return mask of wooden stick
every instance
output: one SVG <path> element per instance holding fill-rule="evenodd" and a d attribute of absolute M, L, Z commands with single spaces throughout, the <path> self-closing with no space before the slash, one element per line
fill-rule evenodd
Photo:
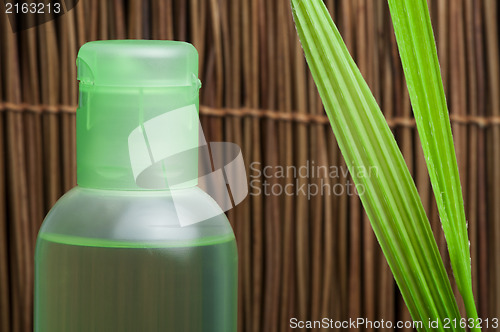
<path fill-rule="evenodd" d="M 490 268 L 490 285 L 489 289 L 490 295 L 490 307 L 489 316 L 494 317 L 500 315 L 500 286 L 498 281 L 500 277 L 500 241 L 497 240 L 500 238 L 500 170 L 500 147 L 497 142 L 500 142 L 500 128 L 493 128 L 488 132 L 487 141 L 488 147 L 486 156 L 490 156 L 488 161 L 487 192 L 489 210 L 488 221 L 491 229 L 489 238 L 491 255 Z M 486 56 L 489 92 L 490 91 L 488 100 L 490 108 L 490 114 L 495 116 L 500 114 L 500 96 L 498 92 L 500 89 L 500 69 L 498 32 L 498 3 L 494 0 L 484 0 L 484 13 L 486 29 Z"/>
<path fill-rule="evenodd" d="M 6 152 L 4 135 L 0 135 L 0 289 L 2 290 L 0 293 L 0 329 L 3 331 L 11 331 L 11 316 L 10 295 L 11 291 L 10 286 L 10 275 L 11 273 L 9 263 L 9 246 L 7 240 L 9 235 L 8 233 L 7 208 L 6 200 L 7 196 L 6 167 L 7 161 L 5 157 Z M 5 115 L 2 111 L 0 115 L 0 128 L 5 128 Z M 4 82 L 0 78 L 0 97 L 3 101 L 5 99 L 2 94 Z M 2 36 L 6 25 L 0 25 L 0 36 Z M 0 71 L 3 71 L 4 63 L 0 60 Z M 1 19 L 6 19 L 3 15 Z"/>
<path fill-rule="evenodd" d="M 479 132 L 477 147 L 477 166 L 478 170 L 477 175 L 477 197 L 478 213 L 478 228 L 476 240 L 478 249 L 476 255 L 477 258 L 476 267 L 478 274 L 476 281 L 478 284 L 478 291 L 475 293 L 478 300 L 479 317 L 489 317 L 489 300 L 488 273 L 489 269 L 488 262 L 488 240 L 487 217 L 486 179 L 487 173 L 485 159 L 486 159 L 485 140 L 485 131 L 483 127 Z M 473 2 L 474 22 L 474 39 L 476 43 L 475 51 L 476 53 L 476 60 L 474 64 L 477 77 L 477 112 L 478 116 L 484 116 L 486 113 L 486 70 L 484 62 L 484 27 L 482 23 L 482 2 Z"/>
<path fill-rule="evenodd" d="M 349 229 L 350 237 L 349 260 L 350 265 L 349 276 L 349 290 L 348 317 L 362 317 L 362 280 L 361 276 L 362 270 L 362 235 L 363 229 L 361 209 L 361 204 L 358 196 L 352 194 L 349 198 Z M 355 29 L 356 16 L 359 3 L 355 1 L 343 0 L 343 14 L 345 21 L 346 36 L 344 37 L 347 46 L 353 56 L 357 60 L 359 42 L 357 44 L 357 29 Z M 352 178 L 350 177 L 347 183 L 353 184 Z"/>

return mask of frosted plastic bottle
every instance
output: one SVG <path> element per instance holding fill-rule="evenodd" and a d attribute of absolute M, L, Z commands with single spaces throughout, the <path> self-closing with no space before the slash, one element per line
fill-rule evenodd
<path fill-rule="evenodd" d="M 77 186 L 62 197 L 47 215 L 38 235 L 35 263 L 35 332 L 58 332 L 173 331 L 178 332 L 201 331 L 236 331 L 237 297 L 237 251 L 233 231 L 227 219 L 213 199 L 196 186 L 198 167 L 197 163 L 198 119 L 189 110 L 197 112 L 199 83 L 197 76 L 198 56 L 194 47 L 187 43 L 167 41 L 103 41 L 87 43 L 80 49 L 77 61 L 80 92 L 77 114 Z M 164 116 L 177 113 L 166 122 Z M 161 158 L 177 153 L 175 158 Z M 162 123 L 169 125 L 162 132 Z M 200 216 L 208 216 L 201 223 Z"/>

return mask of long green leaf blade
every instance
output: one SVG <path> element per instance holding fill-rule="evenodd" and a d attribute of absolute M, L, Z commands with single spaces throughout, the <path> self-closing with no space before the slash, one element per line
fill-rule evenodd
<path fill-rule="evenodd" d="M 449 281 L 427 218 L 413 181 L 391 131 L 372 94 L 350 55 L 322 0 L 291 0 L 296 27 L 310 68 L 341 150 L 360 194 L 361 199 L 375 233 L 407 305 L 414 320 L 423 321 L 423 329 L 428 329 L 428 320 L 440 319 L 439 330 L 444 330 L 442 321 L 446 318 L 461 318 Z M 365 169 L 375 169 L 376 173 L 365 177 L 366 172 L 358 172 L 360 167 Z M 464 330 L 459 327 L 453 330 Z"/>
<path fill-rule="evenodd" d="M 400 53 L 418 130 L 438 207 L 440 217 L 447 243 L 454 275 L 459 290 L 464 300 L 467 313 L 470 318 L 478 318 L 472 290 L 470 251 L 461 186 L 450 123 L 431 22 L 426 0 L 388 0 Z"/>

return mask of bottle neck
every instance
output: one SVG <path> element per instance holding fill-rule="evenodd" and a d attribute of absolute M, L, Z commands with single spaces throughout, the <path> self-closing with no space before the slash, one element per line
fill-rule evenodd
<path fill-rule="evenodd" d="M 80 98 L 77 113 L 77 182 L 80 187 L 113 190 L 166 190 L 196 186 L 198 175 L 198 131 L 199 127 L 198 108 L 198 88 L 191 86 L 167 87 L 103 87 L 80 83 Z"/>

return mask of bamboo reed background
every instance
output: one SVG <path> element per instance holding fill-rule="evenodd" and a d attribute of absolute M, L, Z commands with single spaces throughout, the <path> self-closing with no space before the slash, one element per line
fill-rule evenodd
<path fill-rule="evenodd" d="M 288 0 L 146 0 L 112 1 L 80 0 L 76 8 L 57 19 L 14 34 L 2 9 L 0 25 L 0 332 L 32 331 L 34 248 L 36 235 L 46 212 L 63 193 L 75 185 L 75 110 L 78 99 L 75 60 L 78 49 L 85 41 L 130 38 L 185 40 L 194 43 L 200 55 L 202 125 L 209 141 L 228 141 L 240 144 L 247 166 L 258 161 L 263 166 L 300 166 L 309 164 L 345 167 L 306 64 L 295 30 Z M 288 331 L 291 316 L 304 320 L 328 317 L 339 320 L 361 317 L 396 321 L 410 318 L 356 195 L 314 195 L 310 200 L 304 195 L 252 195 L 228 213 L 237 237 L 240 261 L 239 296 L 239 331 Z M 500 317 L 500 63 L 498 30 L 499 6 L 496 0 L 429 0 L 453 127 L 471 239 L 473 282 L 481 318 Z M 386 0 L 326 0 L 327 4 L 361 70 L 391 125 L 418 187 L 446 265 L 450 269 L 445 243 L 416 131 Z M 346 187 L 350 178 L 322 175 L 306 178 L 270 178 L 268 183 L 301 185 L 326 183 Z M 256 175 L 249 166 L 248 175 Z"/>

